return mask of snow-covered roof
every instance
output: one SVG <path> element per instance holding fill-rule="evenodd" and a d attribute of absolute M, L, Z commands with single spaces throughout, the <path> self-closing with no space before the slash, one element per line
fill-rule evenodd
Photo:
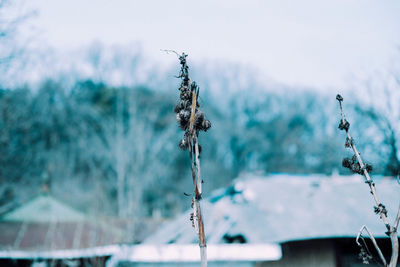
<path fill-rule="evenodd" d="M 45 222 L 72 222 L 83 221 L 87 219 L 84 213 L 76 210 L 69 206 L 59 201 L 55 198 L 48 194 L 41 194 L 27 203 L 4 215 L 1 219 L 3 221 L 15 221 L 34 222 L 38 223 Z"/>
<path fill-rule="evenodd" d="M 374 202 L 368 187 L 361 176 L 334 176 L 330 177 L 315 175 L 308 176 L 276 175 L 266 176 L 245 175 L 235 181 L 231 187 L 217 190 L 204 200 L 202 210 L 204 214 L 206 237 L 209 244 L 230 242 L 236 238 L 240 241 L 250 243 L 280 243 L 290 241 L 320 238 L 355 237 L 362 225 L 366 224 L 377 237 L 385 237 L 386 228 L 374 212 Z M 189 220 L 190 209 L 176 219 L 164 225 L 144 242 L 149 244 L 162 243 L 197 243 L 197 238 Z M 377 192 L 381 200 L 385 204 L 388 211 L 389 219 L 394 220 L 400 201 L 400 187 L 394 179 L 382 178 L 376 180 Z"/>
<path fill-rule="evenodd" d="M 192 262 L 200 262 L 200 254 L 198 245 L 190 244 L 169 244 L 165 245 L 143 245 L 121 246 L 121 249 L 113 255 L 111 259 L 107 263 L 107 267 L 121 266 L 118 264 L 122 262 L 151 263 L 179 263 L 183 262 L 187 263 Z M 266 244 L 249 245 L 249 244 L 216 244 L 207 246 L 207 259 L 209 262 L 216 261 L 253 261 L 269 261 L 281 259 L 282 253 L 280 245 Z"/>

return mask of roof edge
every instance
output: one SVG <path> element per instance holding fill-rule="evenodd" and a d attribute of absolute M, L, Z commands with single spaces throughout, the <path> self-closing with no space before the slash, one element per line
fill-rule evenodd
<path fill-rule="evenodd" d="M 107 262 L 107 266 L 112 267 L 118 265 L 118 262 L 123 261 L 148 263 L 177 262 L 200 262 L 199 245 L 193 244 L 175 245 L 177 244 L 169 244 L 167 245 L 140 245 L 124 246 L 119 253 L 113 255 L 113 257 Z M 207 261 L 276 261 L 282 259 L 282 250 L 279 244 L 211 244 L 207 246 Z"/>

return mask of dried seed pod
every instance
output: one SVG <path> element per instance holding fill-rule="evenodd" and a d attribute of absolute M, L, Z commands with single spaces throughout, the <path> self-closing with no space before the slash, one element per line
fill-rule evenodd
<path fill-rule="evenodd" d="M 210 128 L 211 128 L 211 122 L 209 120 L 205 119 L 202 123 L 202 130 L 206 131 L 205 132 Z"/>
<path fill-rule="evenodd" d="M 182 106 L 182 102 L 178 103 L 174 108 L 174 112 L 176 113 L 179 113 L 181 109 L 182 110 L 183 109 Z"/>
<path fill-rule="evenodd" d="M 387 210 L 385 206 L 385 204 L 384 206 L 381 202 L 378 206 L 374 206 L 374 211 L 375 213 L 381 215 L 379 214 L 384 214 L 386 217 L 387 213 Z"/>
<path fill-rule="evenodd" d="M 190 103 L 188 100 L 182 100 L 181 103 L 182 109 L 190 109 L 191 104 Z"/>
<path fill-rule="evenodd" d="M 180 125 L 180 127 L 184 130 L 186 130 L 189 124 L 190 115 L 190 111 L 189 111 L 185 109 L 183 110 L 181 110 L 177 115 L 177 120 Z"/>
<path fill-rule="evenodd" d="M 350 124 L 347 120 L 344 120 L 344 123 L 343 120 L 341 120 L 338 127 L 340 130 L 345 130 L 347 132 L 349 130 Z"/>
<path fill-rule="evenodd" d="M 363 174 L 363 172 L 358 162 L 354 163 L 351 165 L 351 171 L 354 172 L 352 173 Z"/>
<path fill-rule="evenodd" d="M 176 119 L 178 123 L 181 123 L 181 118 L 179 113 L 176 114 Z"/>
<path fill-rule="evenodd" d="M 192 227 L 195 228 L 194 213 L 192 213 L 194 212 L 190 213 L 190 220 L 192 223 Z"/>
<path fill-rule="evenodd" d="M 350 168 L 352 163 L 350 159 L 346 157 L 346 158 L 343 159 L 342 164 L 343 167 L 351 169 Z"/>
<path fill-rule="evenodd" d="M 178 144 L 180 148 L 180 149 L 185 150 L 189 149 L 188 148 L 188 143 L 186 138 L 182 138 L 184 139 L 180 140 L 179 144 Z"/>
<path fill-rule="evenodd" d="M 185 89 L 187 90 L 183 90 L 180 94 L 180 99 L 182 100 L 186 100 L 191 101 L 192 94 L 189 90 Z"/>
<path fill-rule="evenodd" d="M 202 111 L 198 110 L 195 115 L 194 121 L 194 125 L 195 129 L 200 130 L 202 129 L 202 124 L 204 120 L 204 113 Z"/>
<path fill-rule="evenodd" d="M 366 170 L 368 173 L 372 172 L 373 168 L 372 165 L 368 164 L 366 164 L 365 168 L 366 166 Z"/>
<path fill-rule="evenodd" d="M 363 264 L 369 264 L 370 262 L 373 258 L 362 246 L 360 249 L 360 252 L 358 256 L 363 262 Z"/>
<path fill-rule="evenodd" d="M 185 109 L 181 110 L 179 113 L 179 117 L 180 115 L 181 120 L 188 121 L 190 118 L 190 111 L 189 111 Z"/>
<path fill-rule="evenodd" d="M 351 147 L 351 146 L 353 143 L 353 139 L 348 137 L 346 137 L 345 147 L 347 148 Z"/>

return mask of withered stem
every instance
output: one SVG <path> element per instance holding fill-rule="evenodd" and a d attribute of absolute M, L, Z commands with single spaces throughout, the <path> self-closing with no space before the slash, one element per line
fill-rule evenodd
<path fill-rule="evenodd" d="M 362 246 L 359 242 L 359 240 L 364 229 L 367 232 L 376 250 L 377 251 L 380 258 L 384 266 L 387 266 L 387 264 L 386 260 L 383 255 L 376 241 L 376 240 L 373 235 L 370 231 L 366 225 L 363 225 L 360 230 L 358 234 L 356 239 L 356 243 L 360 246 Z"/>
<path fill-rule="evenodd" d="M 181 92 L 181 101 L 184 94 L 185 101 L 190 101 L 187 97 L 190 91 L 191 98 L 189 125 L 187 125 L 187 118 L 183 118 L 186 120 L 181 126 L 185 133 L 184 141 L 189 151 L 192 178 L 194 189 L 194 195 L 192 199 L 193 211 L 191 218 L 199 237 L 199 241 L 201 265 L 203 267 L 207 267 L 207 259 L 206 242 L 203 219 L 200 202 L 202 197 L 202 183 L 200 163 L 199 154 L 200 156 L 200 151 L 197 137 L 199 129 L 198 130 L 196 119 L 198 91 L 198 87 L 190 80 L 186 60 L 186 54 L 179 55 L 178 53 L 172 50 L 163 50 L 168 53 L 171 52 L 175 54 L 179 57 L 181 65 L 181 70 L 178 78 L 181 78 L 182 82 L 179 89 Z"/>
<path fill-rule="evenodd" d="M 355 145 L 347 127 L 345 129 L 351 147 L 354 153 L 357 158 L 359 164 L 368 185 L 369 185 L 371 194 L 372 194 L 378 209 L 381 209 L 379 213 L 380 217 L 385 225 L 388 234 L 391 240 L 392 250 L 391 260 L 387 266 L 387 264 L 384 266 L 395 267 L 398 260 L 399 244 L 397 234 L 397 228 L 399 223 L 400 217 L 400 205 L 399 207 L 396 218 L 392 227 L 389 223 L 386 212 L 382 212 L 384 205 L 380 201 L 377 194 L 375 185 L 370 177 L 370 176 Z M 337 99 L 339 103 L 341 114 L 341 121 L 344 126 L 346 121 L 342 105 L 343 98 L 338 95 Z M 371 238 L 378 252 L 381 252 L 376 242 Z M 372 236 L 366 227 L 368 233 Z M 382 260 L 383 256 L 380 255 Z"/>

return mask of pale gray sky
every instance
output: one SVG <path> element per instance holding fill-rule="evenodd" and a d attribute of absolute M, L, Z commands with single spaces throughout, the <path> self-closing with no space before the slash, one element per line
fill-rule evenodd
<path fill-rule="evenodd" d="M 348 0 L 322 1 L 316 0 L 298 1 L 278 0 L 274 1 L 250 0 L 245 1 L 219 0 L 186 1 L 182 0 L 157 1 L 153 0 L 140 1 L 114 0 L 61 0 L 55 1 L 31 0 L 26 3 L 40 13 L 32 22 L 42 33 L 39 38 L 57 49 L 66 50 L 79 48 L 96 41 L 112 44 L 126 44 L 140 42 L 147 56 L 163 63 L 175 62 L 175 59 L 161 55 L 160 49 L 173 49 L 190 53 L 190 60 L 203 61 L 225 60 L 252 65 L 259 69 L 262 74 L 285 84 L 329 88 L 345 86 L 350 77 L 367 75 L 376 70 L 387 69 L 399 52 L 397 48 L 400 44 L 400 1 Z"/>

